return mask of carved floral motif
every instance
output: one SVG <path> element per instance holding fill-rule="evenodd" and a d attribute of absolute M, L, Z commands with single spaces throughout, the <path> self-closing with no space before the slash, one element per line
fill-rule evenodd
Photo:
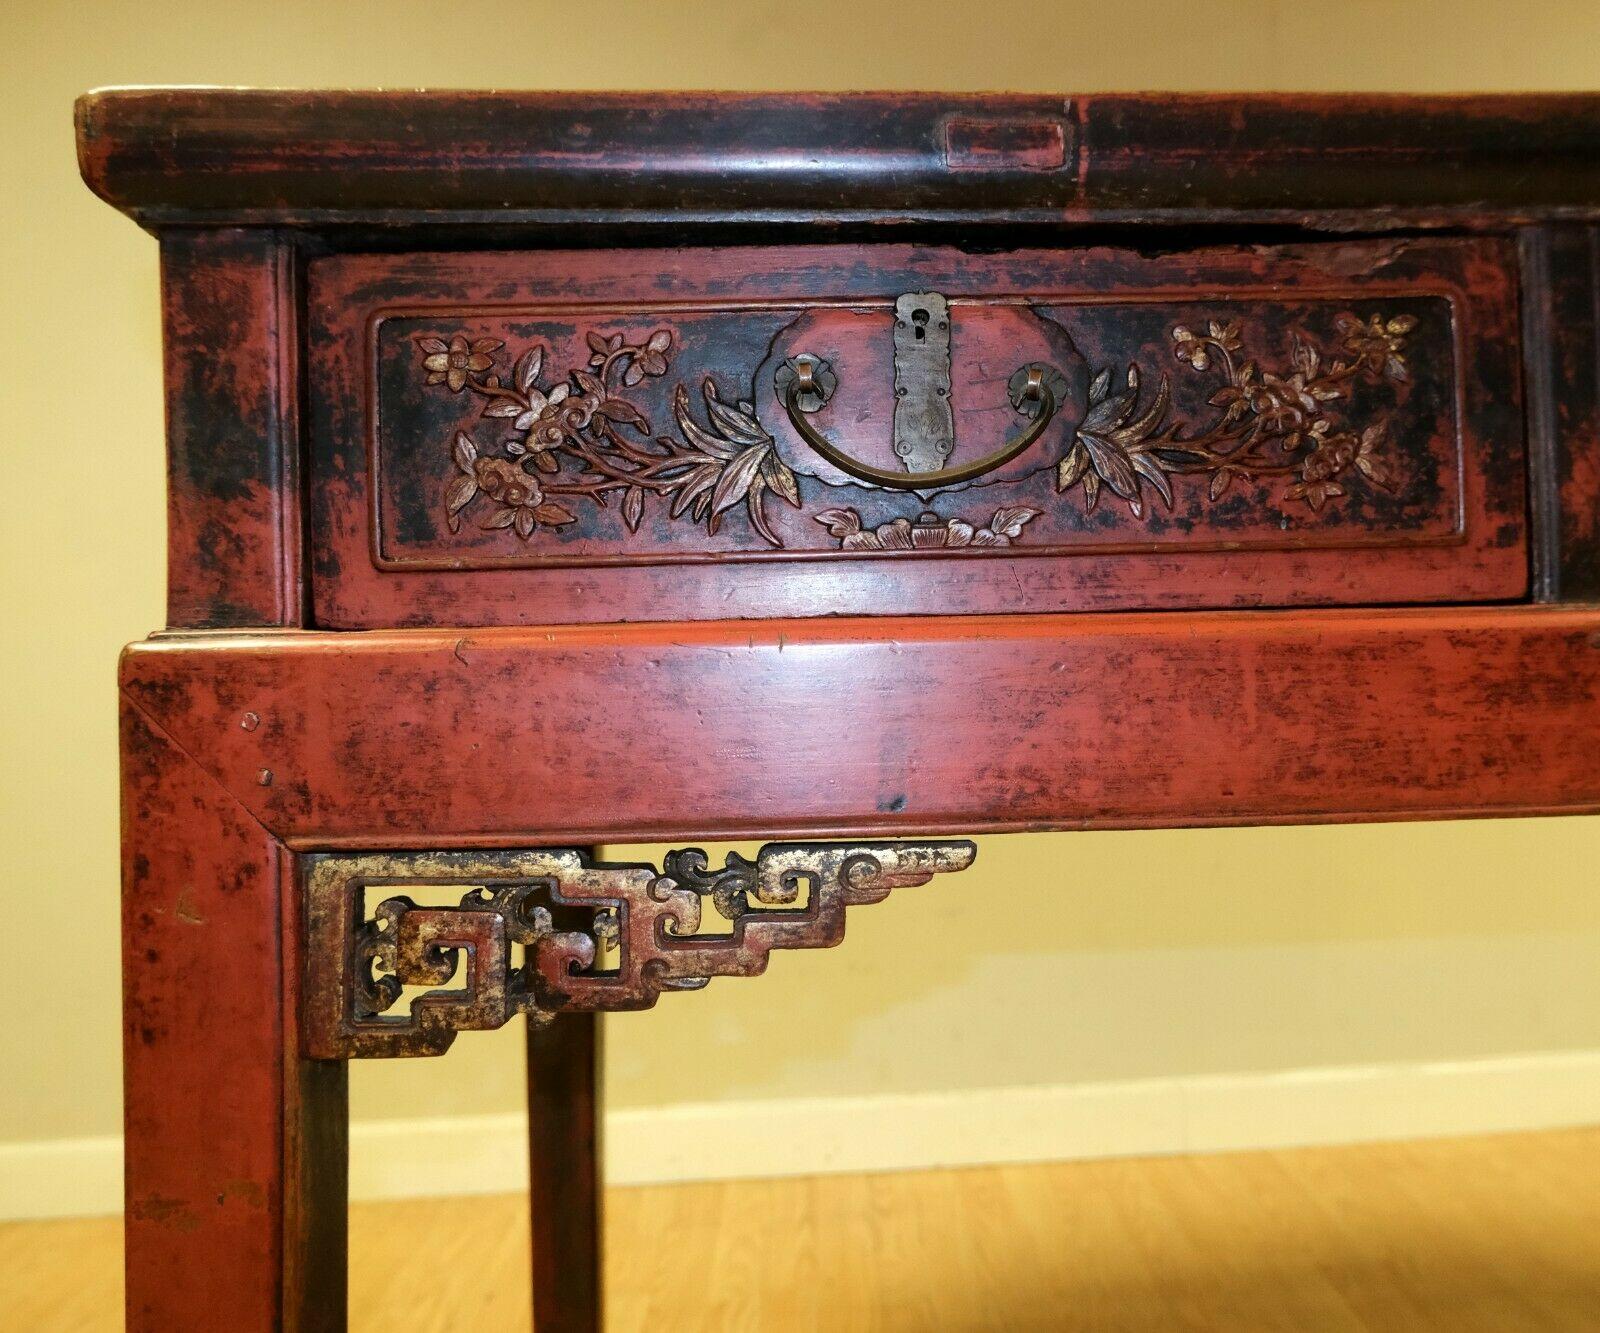
<path fill-rule="evenodd" d="M 577 522 L 576 505 L 617 503 L 629 531 L 639 530 L 649 496 L 664 504 L 668 519 L 688 518 L 714 535 L 727 514 L 739 508 L 767 545 L 783 546 L 765 508 L 769 494 L 802 508 L 800 484 L 747 400 L 726 400 L 708 375 L 699 388 L 706 421 L 697 420 L 684 384 L 672 390 L 675 435 L 659 435 L 625 391 L 668 371 L 674 335 L 659 328 L 637 343 L 618 333 L 588 332 L 589 362 L 553 384 L 544 379 L 545 347 L 536 344 L 517 357 L 506 380 L 496 369 L 505 345 L 498 338 L 417 337 L 426 384 L 482 400 L 481 417 L 504 423 L 508 433 L 489 449 L 461 430 L 450 444 L 455 474 L 445 488 L 444 505 L 452 532 L 476 503 L 486 530 L 509 529 L 522 539 Z M 1130 364 L 1119 386 L 1108 368 L 1093 378 L 1083 419 L 1056 470 L 1056 491 L 1080 490 L 1086 512 L 1109 490 L 1137 517 L 1145 514 L 1147 484 L 1169 510 L 1174 504 L 1173 476 L 1205 476 L 1209 501 L 1219 500 L 1237 480 L 1290 479 L 1280 496 L 1319 511 L 1356 476 L 1384 490 L 1395 484 L 1386 421 L 1347 425 L 1337 411 L 1362 382 L 1408 379 L 1404 348 L 1414 317 L 1337 315 L 1337 350 L 1328 354 L 1295 333 L 1284 364 L 1271 370 L 1246 354 L 1239 321 L 1207 320 L 1204 330 L 1172 327 L 1173 355 L 1194 373 L 1221 377 L 1208 401 L 1217 414 L 1201 427 L 1169 417 L 1172 390 L 1165 374 L 1147 401 L 1139 368 Z M 924 513 L 865 529 L 855 509 L 827 508 L 812 516 L 848 551 L 1008 546 L 1040 511 L 1014 505 L 998 509 L 985 527 Z"/>
<path fill-rule="evenodd" d="M 1329 405 L 1350 396 L 1357 381 L 1406 380 L 1409 376 L 1402 349 L 1416 322 L 1411 316 L 1358 318 L 1345 312 L 1336 318 L 1340 355 L 1326 362 L 1322 351 L 1296 334 L 1292 340 L 1287 371 L 1266 370 L 1243 354 L 1240 323 L 1209 320 L 1203 333 L 1180 325 L 1171 329 L 1176 359 L 1202 374 L 1215 369 L 1225 382 L 1208 400 L 1221 414 L 1196 435 L 1181 421 L 1167 422 L 1171 386 L 1164 375 L 1151 401 L 1141 406 L 1141 377 L 1137 367 L 1129 365 L 1124 386 L 1113 390 L 1113 371 L 1103 369 L 1090 386 L 1088 410 L 1069 451 L 1057 466 L 1057 490 L 1081 486 L 1086 512 L 1095 509 L 1103 487 L 1124 500 L 1136 517 L 1144 514 L 1146 481 L 1170 510 L 1174 500 L 1170 475 L 1209 475 L 1208 498 L 1217 501 L 1237 479 L 1295 475 L 1282 497 L 1319 511 L 1328 500 L 1345 494 L 1344 482 L 1353 471 L 1384 490 L 1394 483 L 1393 469 L 1386 456 L 1388 424 L 1380 420 L 1358 431 L 1341 423 Z"/>
<path fill-rule="evenodd" d="M 815 515 L 815 520 L 825 526 L 831 535 L 840 539 L 840 548 L 853 551 L 957 548 L 971 546 L 1001 547 L 1010 545 L 1021 536 L 1024 526 L 1039 515 L 1039 510 L 1025 507 L 1005 507 L 997 509 L 987 525 L 978 528 L 959 518 L 940 519 L 936 514 L 924 512 L 914 521 L 900 517 L 872 529 L 863 530 L 859 513 L 853 509 L 828 509 Z"/>
<path fill-rule="evenodd" d="M 708 426 L 695 422 L 683 384 L 674 389 L 673 412 L 681 437 L 653 436 L 648 418 L 621 392 L 668 370 L 672 334 L 659 328 L 641 343 L 630 343 L 620 334 L 588 333 L 589 363 L 552 386 L 543 382 L 544 346 L 535 345 L 515 360 L 509 384 L 492 370 L 505 343 L 496 339 L 418 337 L 427 383 L 483 399 L 482 417 L 507 422 L 511 433 L 500 442 L 500 453 L 486 453 L 467 432 L 457 431 L 450 451 L 457 475 L 447 484 L 444 500 L 451 531 L 458 531 L 464 511 L 481 497 L 491 503 L 483 529 L 511 529 L 525 541 L 541 528 L 559 528 L 577 521 L 569 503 L 592 503 L 603 508 L 614 498 L 630 531 L 640 528 L 647 494 L 666 503 L 671 519 L 687 514 L 715 534 L 725 514 L 742 504 L 753 527 L 770 545 L 780 545 L 763 508 L 769 491 L 799 507 L 799 486 L 747 402 L 727 403 L 708 376 L 701 385 Z"/>

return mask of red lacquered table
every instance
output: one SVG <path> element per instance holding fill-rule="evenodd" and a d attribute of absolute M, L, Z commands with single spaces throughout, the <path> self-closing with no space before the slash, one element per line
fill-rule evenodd
<path fill-rule="evenodd" d="M 79 101 L 79 155 L 90 186 L 161 239 L 170 471 L 169 623 L 122 661 L 128 1308 L 130 1330 L 343 1327 L 347 1061 L 442 1054 L 458 1034 L 528 1015 L 535 1312 L 540 1329 L 594 1329 L 600 1321 L 596 1015 L 764 969 L 773 950 L 837 944 L 849 911 L 973 862 L 972 832 L 1592 812 L 1600 808 L 1600 421 L 1600 97 L 1047 97 L 418 94 L 115 90 Z M 596 861 L 596 843 L 783 838 L 718 866 L 687 844 L 655 867 Z"/>

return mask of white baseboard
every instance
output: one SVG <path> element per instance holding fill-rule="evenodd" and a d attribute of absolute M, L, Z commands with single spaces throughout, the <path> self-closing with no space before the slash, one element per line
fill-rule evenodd
<path fill-rule="evenodd" d="M 997 1088 L 921 1094 L 692 1104 L 611 1111 L 606 1120 L 606 1175 L 610 1185 L 961 1166 L 1023 1161 L 1226 1151 L 1538 1129 L 1600 1122 L 1600 1050 L 1464 1061 L 1194 1077 L 1066 1086 Z M 525 1120 L 518 1114 L 360 1122 L 352 1129 L 352 1198 L 373 1199 L 502 1192 L 517 1187 L 525 1172 Z M 0 1220 L 114 1213 L 121 1208 L 121 1139 L 106 1137 L 0 1144 Z"/>

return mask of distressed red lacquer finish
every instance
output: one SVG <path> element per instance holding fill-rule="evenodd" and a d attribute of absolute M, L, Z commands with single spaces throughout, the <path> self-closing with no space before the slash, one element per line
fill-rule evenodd
<path fill-rule="evenodd" d="M 149 222 L 179 216 L 332 223 L 453 218 L 481 227 L 499 217 L 551 220 L 779 218 L 813 227 L 843 217 L 1059 219 L 1323 216 L 1335 210 L 1364 210 L 1373 223 L 1490 225 L 1557 212 L 1594 214 L 1600 193 L 1600 98 L 1593 94 L 1470 96 L 1105 94 L 1089 96 L 920 93 L 808 94 L 573 92 L 376 92 L 154 89 L 114 89 L 86 95 L 77 106 L 79 153 L 85 179 L 107 201 Z"/>
<path fill-rule="evenodd" d="M 720 835 L 860 835 L 920 831 L 1103 827 L 1600 809 L 1600 750 L 1592 744 L 1592 717 L 1600 691 L 1600 611 L 1462 608 L 1409 611 L 920 619 L 351 634 L 291 634 L 134 647 L 126 657 L 123 690 L 193 752 L 278 836 L 301 845 L 584 843 Z"/>
<path fill-rule="evenodd" d="M 344 1325 L 345 1057 L 442 1052 L 454 1032 L 528 1012 L 535 1298 L 539 1328 L 595 1330 L 600 1322 L 597 1033 L 591 1013 L 763 969 L 767 949 L 836 942 L 846 904 L 867 905 L 941 833 L 1600 811 L 1600 280 L 1600 95 L 1462 97 L 379 93 L 144 89 L 90 93 L 77 104 L 79 162 L 90 187 L 161 237 L 169 445 L 169 629 L 122 663 L 128 1329 L 338 1329 Z M 576 850 L 595 843 L 721 836 L 821 838 L 713 869 L 690 847 L 653 866 L 591 870 Z M 453 900 L 419 904 L 405 888 L 454 865 Z M 460 991 L 452 942 L 493 953 Z M 735 927 L 697 933 L 703 904 Z"/>
<path fill-rule="evenodd" d="M 298 924 L 289 905 L 298 903 L 291 857 L 245 808 L 137 706 L 123 705 L 123 939 L 128 1325 L 134 1329 L 210 1328 L 224 1311 L 229 1329 L 325 1328 L 342 1319 L 345 1287 L 343 1233 L 345 1112 L 344 1067 L 298 1058 Z"/>
<path fill-rule="evenodd" d="M 1535 512 L 1542 519 L 1534 563 L 1537 593 L 1542 599 L 1592 600 L 1600 598 L 1600 228 L 1570 226 L 1530 229 L 1523 239 L 1525 324 L 1527 332 L 1529 423 L 1534 465 L 1532 496 Z"/>
<path fill-rule="evenodd" d="M 298 623 L 301 612 L 301 510 L 299 497 L 297 266 L 293 248 L 270 231 L 228 230 L 171 233 L 162 240 L 162 270 L 167 401 L 169 624 L 186 628 Z"/>
<path fill-rule="evenodd" d="M 831 614 L 951 613 L 1509 599 L 1527 590 L 1521 405 L 1512 250 L 1477 239 L 1201 250 L 1154 260 L 1115 250 L 1014 251 L 996 257 L 900 246 L 339 257 L 312 265 L 315 600 L 319 622 L 338 627 Z M 901 430 L 911 311 L 934 334 L 950 433 L 935 454 L 945 468 L 981 467 L 971 480 L 914 487 Z M 782 392 L 789 366 L 814 355 L 837 388 L 808 420 L 835 448 L 884 477 L 865 481 L 809 443 Z M 1035 366 L 1052 388 L 1051 416 L 1036 441 L 1007 462 L 982 464 L 1030 423 L 1017 378 Z"/>

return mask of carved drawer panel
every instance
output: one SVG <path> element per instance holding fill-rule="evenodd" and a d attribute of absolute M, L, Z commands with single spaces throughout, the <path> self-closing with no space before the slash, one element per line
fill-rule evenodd
<path fill-rule="evenodd" d="M 1495 240 L 1429 240 L 1203 250 L 1157 258 L 1101 249 L 983 253 L 897 246 L 335 256 L 312 265 L 310 367 L 316 608 L 323 624 L 508 623 L 832 614 L 1509 600 L 1526 592 L 1524 466 L 1511 250 Z"/>

